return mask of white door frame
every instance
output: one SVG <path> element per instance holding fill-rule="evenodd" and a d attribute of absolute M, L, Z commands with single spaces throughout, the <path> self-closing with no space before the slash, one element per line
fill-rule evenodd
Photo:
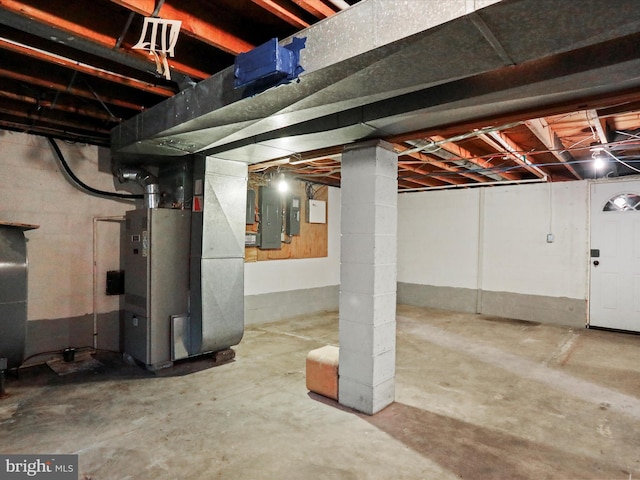
<path fill-rule="evenodd" d="M 620 193 L 627 193 L 633 190 L 640 195 L 640 186 L 637 185 L 640 183 L 640 178 L 635 177 L 631 178 L 624 178 L 588 180 L 588 240 L 587 261 L 588 275 L 587 296 L 588 300 L 587 311 L 587 327 L 591 327 L 592 306 L 592 274 L 593 270 L 592 263 L 594 259 L 591 257 L 592 243 L 593 208 L 593 203 L 592 192 L 594 184 L 615 184 L 620 185 Z M 635 187 L 630 190 L 624 187 L 624 183 L 634 183 Z"/>

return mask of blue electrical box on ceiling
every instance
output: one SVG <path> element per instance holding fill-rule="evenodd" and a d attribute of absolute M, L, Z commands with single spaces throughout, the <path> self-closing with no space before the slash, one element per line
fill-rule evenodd
<path fill-rule="evenodd" d="M 304 69 L 299 65 L 300 51 L 305 46 L 306 38 L 294 38 L 290 44 L 283 46 L 279 45 L 276 37 L 248 52 L 239 54 L 236 58 L 234 70 L 235 80 L 234 84 L 235 88 L 246 87 L 252 87 L 258 91 L 265 90 L 274 86 L 289 82 L 297 78 Z"/>

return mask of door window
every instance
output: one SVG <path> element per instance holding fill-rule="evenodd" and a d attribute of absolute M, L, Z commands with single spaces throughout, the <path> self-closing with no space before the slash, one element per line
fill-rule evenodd
<path fill-rule="evenodd" d="M 636 211 L 640 210 L 640 195 L 632 193 L 623 193 L 625 194 L 620 194 L 613 197 L 604 205 L 603 211 L 608 212 L 631 211 Z"/>

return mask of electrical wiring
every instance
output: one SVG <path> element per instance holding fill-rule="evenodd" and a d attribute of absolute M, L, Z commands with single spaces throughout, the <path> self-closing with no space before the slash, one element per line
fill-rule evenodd
<path fill-rule="evenodd" d="M 447 163 L 464 169 L 455 172 L 438 170 L 429 173 L 409 175 L 403 178 L 407 179 L 440 176 L 456 176 L 462 173 L 479 174 L 496 174 L 525 168 L 524 166 L 510 164 L 504 160 L 505 154 L 493 152 L 483 155 L 475 156 L 471 158 L 461 157 L 453 157 L 445 159 L 437 159 L 441 163 Z M 291 170 L 294 175 L 301 180 L 314 184 L 329 184 L 322 181 L 315 180 L 331 175 L 340 174 L 340 168 L 334 165 L 301 165 Z M 511 152 L 532 158 L 540 155 L 565 152 L 575 154 L 582 152 L 588 152 L 592 149 L 592 145 L 582 145 L 593 137 L 589 135 L 582 140 L 566 148 L 515 151 Z M 640 135 L 626 134 L 629 138 L 600 145 L 618 152 L 616 159 L 633 163 L 636 157 L 631 158 L 627 160 L 620 150 L 630 147 L 636 147 L 640 145 Z M 591 159 L 585 160 L 576 160 L 564 162 L 542 163 L 531 162 L 530 166 L 537 167 L 561 167 L 565 165 L 592 163 Z M 496 163 L 490 166 L 474 168 L 463 167 L 458 163 L 463 162 L 475 163 L 479 160 Z M 429 165 L 429 160 L 422 162 L 410 162 L 412 163 Z M 269 166 L 263 171 L 263 175 L 268 175 Z M 405 152 L 401 151 L 397 154 L 402 157 Z M 400 165 L 405 162 L 400 160 Z M 633 170 L 634 166 L 628 166 Z M 625 132 L 616 132 L 620 134 Z M 462 138 L 466 140 L 470 138 Z M 326 169 L 330 171 L 322 171 Z"/>
<path fill-rule="evenodd" d="M 113 198 L 132 200 L 145 198 L 140 194 L 126 194 L 115 192 L 109 192 L 100 190 L 87 185 L 78 178 L 71 169 L 65 159 L 60 149 L 55 141 L 52 137 L 47 137 L 48 140 L 55 152 L 59 161 L 66 173 L 76 185 L 86 192 L 97 195 Z"/>
<path fill-rule="evenodd" d="M 487 172 L 492 173 L 501 173 L 526 168 L 521 165 L 513 165 L 513 166 L 497 168 L 483 168 L 466 170 L 462 173 L 478 173 L 482 174 Z M 434 171 L 421 175 L 409 175 L 402 178 L 421 178 L 435 176 L 458 176 L 461 172 L 438 171 Z M 564 163 L 553 163 L 534 164 L 532 165 L 539 167 L 560 166 Z M 570 164 L 592 163 L 592 160 L 577 160 L 565 163 Z"/>
<path fill-rule="evenodd" d="M 305 189 L 306 195 L 309 200 L 313 200 L 315 197 L 316 192 L 317 194 L 317 190 L 314 190 L 313 185 L 314 184 L 310 182 L 306 182 L 305 185 Z"/>

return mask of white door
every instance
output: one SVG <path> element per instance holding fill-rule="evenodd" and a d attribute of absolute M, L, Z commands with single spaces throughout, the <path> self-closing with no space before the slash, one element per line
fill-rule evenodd
<path fill-rule="evenodd" d="M 614 182 L 592 183 L 591 188 L 591 233 L 590 286 L 589 306 L 590 314 L 589 325 L 631 331 L 640 331 L 640 181 L 632 182 Z"/>

